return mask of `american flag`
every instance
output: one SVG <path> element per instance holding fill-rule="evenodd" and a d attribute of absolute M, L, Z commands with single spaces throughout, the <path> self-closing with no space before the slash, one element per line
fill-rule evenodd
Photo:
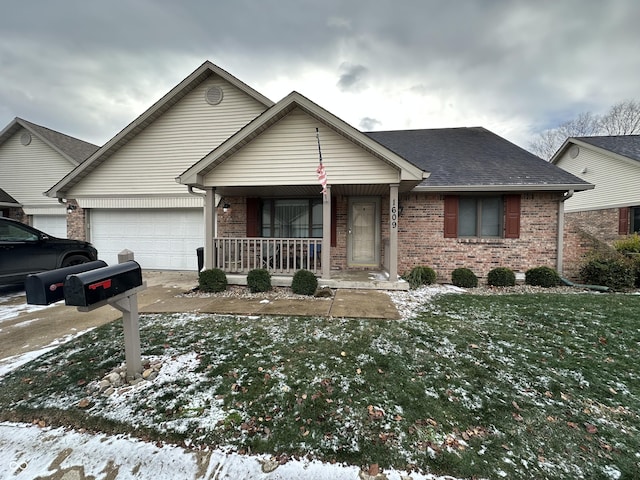
<path fill-rule="evenodd" d="M 322 189 L 321 193 L 325 195 L 327 194 L 327 180 L 326 171 L 322 161 L 322 155 L 320 145 L 319 130 L 320 129 L 316 128 L 316 135 L 318 144 L 319 158 L 319 164 L 316 170 L 318 181 L 322 185 Z"/>

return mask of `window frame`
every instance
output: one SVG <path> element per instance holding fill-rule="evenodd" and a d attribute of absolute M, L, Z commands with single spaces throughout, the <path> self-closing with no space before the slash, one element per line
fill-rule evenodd
<path fill-rule="evenodd" d="M 313 211 L 315 206 L 322 205 L 322 198 L 310 197 L 290 198 L 292 197 L 275 197 L 271 198 L 261 198 L 259 204 L 258 213 L 258 230 L 260 238 L 282 238 L 271 236 L 275 230 L 275 217 L 276 202 L 280 201 L 303 200 L 307 202 L 307 235 L 300 237 L 290 237 L 293 238 L 322 238 L 322 212 L 320 215 L 320 223 L 314 224 Z M 270 236 L 265 236 L 264 213 L 264 209 L 269 204 L 269 217 L 270 223 L 269 228 Z M 314 230 L 320 228 L 319 234 L 314 235 Z"/>
<path fill-rule="evenodd" d="M 444 195 L 444 238 L 475 239 L 512 239 L 519 238 L 520 234 L 521 200 L 521 194 L 505 194 L 497 195 L 488 193 L 486 194 Z M 477 201 L 490 198 L 500 198 L 500 210 L 499 215 L 500 223 L 498 236 L 482 235 L 482 201 Z M 460 198 L 476 198 L 476 216 L 475 235 L 460 235 Z"/>
<path fill-rule="evenodd" d="M 640 206 L 635 206 L 630 208 L 629 215 L 629 234 L 640 233 Z"/>

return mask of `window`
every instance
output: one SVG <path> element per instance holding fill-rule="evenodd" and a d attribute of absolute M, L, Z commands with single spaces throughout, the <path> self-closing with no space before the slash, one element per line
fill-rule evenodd
<path fill-rule="evenodd" d="M 631 233 L 640 233 L 640 207 L 632 207 L 631 210 L 631 222 L 630 229 Z"/>
<path fill-rule="evenodd" d="M 310 237 L 317 238 L 322 237 L 322 199 L 264 199 L 261 204 L 260 214 L 261 236 L 276 238 L 303 238 Z"/>
<path fill-rule="evenodd" d="M 503 196 L 445 196 L 444 233 L 445 238 L 474 237 L 518 238 L 520 223 L 520 195 L 507 195 Z"/>
<path fill-rule="evenodd" d="M 501 197 L 459 197 L 459 204 L 458 229 L 458 236 L 493 237 L 498 237 L 502 236 L 502 220 L 503 214 L 502 201 Z"/>

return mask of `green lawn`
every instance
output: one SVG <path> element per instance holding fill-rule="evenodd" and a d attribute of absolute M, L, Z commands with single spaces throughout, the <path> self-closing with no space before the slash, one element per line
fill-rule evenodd
<path fill-rule="evenodd" d="M 210 315 L 154 315 L 141 317 L 143 358 L 164 362 L 156 380 L 120 390 L 108 397 L 88 393 L 98 379 L 125 360 L 120 322 L 100 327 L 16 370 L 0 383 L 0 409 L 3 419 L 52 422 L 114 432 L 130 432 L 145 437 L 202 445 L 229 446 L 240 452 L 266 452 L 285 457 L 304 456 L 365 466 L 369 464 L 471 478 L 636 478 L 640 469 L 640 296 L 611 294 L 537 295 L 443 295 L 428 303 L 414 318 L 396 321 L 307 318 L 240 318 Z M 75 407 L 82 398 L 90 398 L 92 407 L 83 411 Z"/>

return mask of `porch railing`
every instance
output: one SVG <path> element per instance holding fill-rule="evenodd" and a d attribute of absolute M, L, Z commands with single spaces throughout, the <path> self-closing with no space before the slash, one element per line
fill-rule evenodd
<path fill-rule="evenodd" d="M 218 237 L 213 239 L 213 260 L 214 268 L 218 268 L 228 273 L 246 273 L 253 269 L 262 268 L 267 269 L 273 274 L 293 275 L 297 270 L 304 269 L 317 273 L 321 273 L 321 257 L 322 239 L 316 238 L 246 238 Z"/>

